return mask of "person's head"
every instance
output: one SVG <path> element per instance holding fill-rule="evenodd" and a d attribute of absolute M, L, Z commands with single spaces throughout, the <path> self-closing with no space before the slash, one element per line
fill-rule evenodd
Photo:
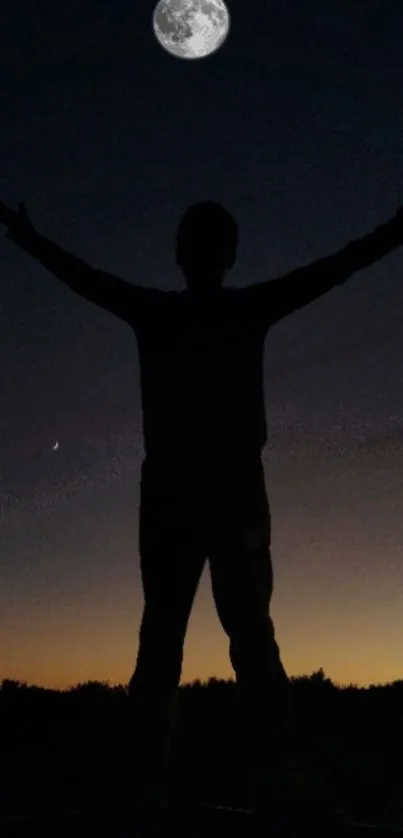
<path fill-rule="evenodd" d="M 233 267 L 236 259 L 238 238 L 238 228 L 233 216 L 218 203 L 206 201 L 191 206 L 182 218 L 179 225 L 176 237 L 176 261 L 183 271 L 189 288 L 195 290 L 211 290 L 221 287 L 225 272 Z"/>

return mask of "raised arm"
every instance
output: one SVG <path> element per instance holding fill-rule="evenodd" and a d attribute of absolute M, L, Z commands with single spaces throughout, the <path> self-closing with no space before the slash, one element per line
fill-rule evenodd
<path fill-rule="evenodd" d="M 377 227 L 374 231 L 361 238 L 350 243 L 335 254 L 294 270 L 287 274 L 274 280 L 251 286 L 247 289 L 255 298 L 257 309 L 261 306 L 267 310 L 263 314 L 273 323 L 318 298 L 337 285 L 341 285 L 354 273 L 371 265 L 399 246 L 403 245 L 403 207 L 390 221 Z"/>
<path fill-rule="evenodd" d="M 135 306 L 137 298 L 148 290 L 122 280 L 107 272 L 93 268 L 80 259 L 69 253 L 36 231 L 31 223 L 24 205 L 20 203 L 18 212 L 13 211 L 0 202 L 0 222 L 5 223 L 8 229 L 7 236 L 24 250 L 39 261 L 47 269 L 76 292 L 88 300 L 115 314 L 124 320 L 129 320 Z"/>

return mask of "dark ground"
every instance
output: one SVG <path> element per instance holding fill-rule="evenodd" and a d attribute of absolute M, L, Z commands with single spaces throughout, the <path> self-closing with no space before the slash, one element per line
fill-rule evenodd
<path fill-rule="evenodd" d="M 127 699 L 124 689 L 89 683 L 67 693 L 6 685 L 0 692 L 0 727 L 2 763 L 1 814 L 70 810 L 93 805 L 113 808 L 127 774 L 127 766 L 123 748 Z M 403 787 L 402 754 L 403 726 L 403 682 L 373 690 L 337 689 L 327 679 L 311 677 L 293 682 L 298 728 L 296 751 L 301 771 L 300 783 L 302 796 L 308 801 L 325 802 L 346 809 L 354 820 L 397 822 L 397 801 Z M 239 808 L 248 808 L 243 753 L 237 733 L 238 719 L 233 683 L 213 680 L 207 685 L 181 687 L 177 731 L 174 743 L 172 782 L 173 795 L 183 807 L 211 803 Z"/>

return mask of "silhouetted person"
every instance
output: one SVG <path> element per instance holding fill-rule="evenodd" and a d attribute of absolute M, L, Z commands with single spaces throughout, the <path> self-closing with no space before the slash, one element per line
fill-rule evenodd
<path fill-rule="evenodd" d="M 281 661 L 269 608 L 274 585 L 270 549 L 271 522 L 261 455 L 267 439 L 263 387 L 264 341 L 269 329 L 282 318 L 318 298 L 403 243 L 403 211 L 376 230 L 329 257 L 275 279 L 243 288 L 222 288 L 225 273 L 235 265 L 238 227 L 230 214 L 218 204 L 206 202 L 191 207 L 181 221 L 177 234 L 176 258 L 185 275 L 187 290 L 170 292 L 136 286 L 86 264 L 35 232 L 22 204 L 17 214 L 0 203 L 0 220 L 8 226 L 8 236 L 76 292 L 127 322 L 134 330 L 139 348 L 143 409 L 143 427 L 146 455 L 142 466 L 139 540 L 144 602 L 136 667 L 128 687 L 133 711 L 133 761 L 138 764 L 146 794 L 154 801 L 164 798 L 186 627 L 204 564 L 209 558 L 213 595 L 219 618 L 230 642 L 229 651 L 249 732 L 251 778 L 255 784 L 256 806 L 262 806 L 275 781 L 286 784 L 286 771 L 277 763 L 272 783 L 271 742 L 282 743 L 285 754 L 291 722 L 290 684 Z"/>

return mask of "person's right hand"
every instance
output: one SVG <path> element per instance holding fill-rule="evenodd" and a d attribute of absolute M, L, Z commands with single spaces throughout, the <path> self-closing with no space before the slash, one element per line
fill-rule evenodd
<path fill-rule="evenodd" d="M 28 227 L 32 228 L 32 223 L 29 217 L 24 203 L 19 203 L 18 207 L 18 211 L 15 211 L 6 206 L 1 200 L 0 203 L 0 222 L 10 228 L 15 227 Z"/>

